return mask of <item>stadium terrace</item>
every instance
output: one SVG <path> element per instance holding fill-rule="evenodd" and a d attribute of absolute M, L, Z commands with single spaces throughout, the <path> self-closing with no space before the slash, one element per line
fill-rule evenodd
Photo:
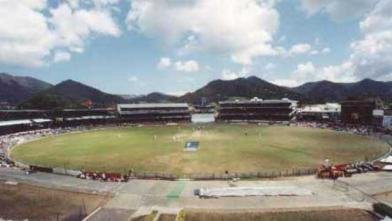
<path fill-rule="evenodd" d="M 358 125 L 371 127 L 377 130 L 381 130 L 388 132 L 392 129 L 391 118 L 391 111 L 383 108 L 382 103 L 378 100 L 350 100 L 344 101 L 340 104 L 300 105 L 300 102 L 284 98 L 280 100 L 265 100 L 257 98 L 247 100 L 221 101 L 216 107 L 208 105 L 202 107 L 199 105 L 194 107 L 186 103 L 156 103 L 134 104 L 118 104 L 116 109 L 108 108 L 86 109 L 42 110 L 0 110 L 0 135 L 45 128 L 52 128 L 122 124 L 126 123 L 131 124 L 147 123 L 145 124 L 190 123 L 194 114 L 212 114 L 217 122 L 279 123 L 305 122 L 310 121 L 352 126 Z"/>

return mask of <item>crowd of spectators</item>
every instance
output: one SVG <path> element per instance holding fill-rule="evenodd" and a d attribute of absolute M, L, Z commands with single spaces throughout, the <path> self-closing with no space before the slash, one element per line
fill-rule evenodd
<path fill-rule="evenodd" d="M 103 173 L 95 172 L 82 172 L 79 176 L 78 174 L 78 178 L 82 179 L 93 180 L 112 182 L 124 182 L 128 181 L 129 177 L 128 175 L 124 175 L 117 173 L 109 173 L 101 172 Z"/>
<path fill-rule="evenodd" d="M 297 126 L 314 128 L 329 129 L 333 129 L 331 130 L 346 132 L 359 135 L 372 135 L 375 133 L 383 132 L 379 130 L 378 130 L 371 126 L 357 125 L 346 125 L 334 123 L 311 122 L 310 122 L 294 122 L 296 123 L 291 123 L 290 126 Z"/>

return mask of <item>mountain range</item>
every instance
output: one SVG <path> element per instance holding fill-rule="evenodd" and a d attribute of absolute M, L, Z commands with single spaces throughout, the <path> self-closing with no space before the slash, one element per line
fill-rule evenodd
<path fill-rule="evenodd" d="M 205 86 L 191 93 L 188 93 L 180 97 L 179 96 L 179 100 L 190 103 L 195 103 L 200 102 L 201 98 L 204 97 L 210 102 L 216 102 L 229 99 L 234 97 L 243 98 L 250 98 L 257 97 L 265 99 L 275 99 L 288 98 L 298 100 L 303 98 L 302 94 L 301 94 L 290 89 L 273 84 L 254 76 L 246 78 L 240 78 L 233 80 L 216 80 L 212 81 Z"/>
<path fill-rule="evenodd" d="M 132 98 L 128 99 L 128 101 L 135 103 L 147 103 L 166 102 L 179 102 L 178 97 L 158 92 L 154 92 L 146 95 L 139 96 Z"/>
<path fill-rule="evenodd" d="M 21 108 L 28 109 L 43 109 L 66 108 L 80 108 L 84 106 L 83 103 L 87 101 L 92 103 L 94 107 L 107 107 L 116 105 L 118 103 L 123 103 L 127 101 L 119 96 L 106 93 L 94 88 L 72 80 L 67 80 L 45 90 L 43 90 L 35 94 L 23 102 L 19 105 Z"/>
<path fill-rule="evenodd" d="M 208 103 L 231 99 L 237 99 L 258 97 L 264 99 L 275 99 L 288 98 L 298 100 L 308 103 L 338 102 L 345 99 L 358 98 L 379 97 L 387 102 L 392 102 L 392 82 L 386 82 L 367 79 L 352 83 L 337 83 L 329 81 L 323 81 L 311 82 L 292 88 L 280 86 L 271 83 L 254 76 L 229 80 L 214 80 L 197 90 L 178 97 L 156 92 L 140 96 L 134 96 L 114 95 L 103 92 L 97 89 L 73 80 L 67 80 L 55 85 L 30 77 L 19 77 L 2 73 L 0 76 L 0 103 L 5 102 L 16 105 L 20 108 L 39 109 L 68 108 L 82 108 L 84 102 L 88 101 L 92 103 L 94 107 L 106 107 L 113 106 L 117 103 L 126 103 L 178 102 L 199 103 L 203 100 L 207 100 Z"/>
<path fill-rule="evenodd" d="M 13 76 L 9 74 L 4 73 L 0 73 L 0 102 L 6 102 L 11 104 L 15 104 L 19 103 L 23 101 L 27 98 L 38 92 L 52 87 L 52 85 L 43 81 L 30 77 Z"/>
<path fill-rule="evenodd" d="M 327 81 L 322 81 L 306 83 L 298 87 L 292 88 L 292 90 L 305 96 L 304 99 L 311 102 L 337 102 L 346 99 L 355 98 L 379 97 L 383 100 L 388 102 L 392 101 L 392 82 L 375 81 L 370 79 L 366 79 L 353 83 L 338 83 Z"/>

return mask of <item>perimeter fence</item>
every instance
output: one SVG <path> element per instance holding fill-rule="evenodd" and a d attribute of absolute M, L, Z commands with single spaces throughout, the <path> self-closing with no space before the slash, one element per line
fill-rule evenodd
<path fill-rule="evenodd" d="M 289 169 L 280 171 L 270 171 L 268 170 L 256 172 L 249 172 L 227 173 L 198 173 L 179 175 L 168 173 L 144 172 L 135 172 L 131 174 L 131 178 L 144 179 L 151 179 L 174 180 L 179 179 L 202 180 L 223 180 L 239 178 L 242 179 L 248 179 L 271 178 L 286 177 L 295 176 L 315 175 L 318 169 L 313 168 L 297 168 L 293 169 Z"/>

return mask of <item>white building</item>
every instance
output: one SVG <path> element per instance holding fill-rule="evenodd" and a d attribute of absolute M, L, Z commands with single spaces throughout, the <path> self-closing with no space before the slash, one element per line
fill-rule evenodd
<path fill-rule="evenodd" d="M 387 128 L 392 129 L 392 116 L 384 116 L 383 121 L 383 127 Z"/>
<path fill-rule="evenodd" d="M 337 103 L 328 103 L 324 104 L 321 104 L 307 105 L 297 109 L 298 114 L 301 119 L 306 120 L 327 120 L 338 119 L 336 118 L 340 115 L 341 109 L 341 105 Z"/>

